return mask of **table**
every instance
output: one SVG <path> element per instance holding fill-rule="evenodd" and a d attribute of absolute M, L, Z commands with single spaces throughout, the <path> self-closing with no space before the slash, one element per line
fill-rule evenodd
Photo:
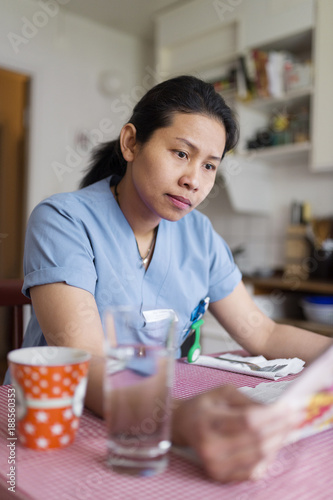
<path fill-rule="evenodd" d="M 327 500 L 333 498 L 333 428 L 283 448 L 270 468 L 267 477 L 256 482 L 246 481 L 241 483 L 223 485 L 209 479 L 197 464 L 192 463 L 177 455 L 170 453 L 170 465 L 165 473 L 151 478 L 140 478 L 118 475 L 105 467 L 104 462 L 106 450 L 105 429 L 104 422 L 86 409 L 83 413 L 78 434 L 74 443 L 67 448 L 45 452 L 38 452 L 23 448 L 17 442 L 16 451 L 16 493 L 9 492 L 7 482 L 9 470 L 8 459 L 7 406 L 8 386 L 1 386 L 0 391 L 0 455 L 1 459 L 0 476 L 0 499 L 5 500 L 84 500 L 95 499 L 130 500 L 135 499 L 156 500 L 185 499 L 198 500 L 204 498 L 230 500 Z M 178 398 L 187 398 L 224 384 L 231 383 L 238 387 L 245 386 L 254 387 L 265 379 L 188 364 L 181 360 L 176 362 L 174 395 Z"/>

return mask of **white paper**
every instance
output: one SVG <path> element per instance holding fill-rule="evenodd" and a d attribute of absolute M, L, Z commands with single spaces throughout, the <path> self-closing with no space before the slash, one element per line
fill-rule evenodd
<path fill-rule="evenodd" d="M 155 310 L 151 310 L 143 311 L 142 313 L 144 317 L 146 322 L 149 323 L 162 320 L 168 318 L 171 311 L 174 315 L 174 321 L 176 322 L 178 321 L 178 317 L 176 315 L 174 310 L 172 309 L 157 309 Z"/>
<path fill-rule="evenodd" d="M 286 390 L 288 386 L 293 382 L 291 381 L 283 381 L 279 382 L 260 383 L 255 388 L 246 386 L 238 389 L 250 398 L 259 403 L 266 404 L 272 404 L 276 402 L 283 394 Z"/>

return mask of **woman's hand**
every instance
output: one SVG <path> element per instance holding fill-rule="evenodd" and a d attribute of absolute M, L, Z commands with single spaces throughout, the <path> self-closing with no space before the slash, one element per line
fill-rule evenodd
<path fill-rule="evenodd" d="M 254 478 L 273 460 L 278 449 L 283 446 L 285 438 L 289 431 L 299 423 L 301 418 L 299 414 L 288 412 L 276 405 L 265 406 L 254 403 L 244 395 L 232 386 L 223 386 L 183 402 L 175 409 L 173 417 L 173 440 L 176 445 L 191 446 L 197 453 L 201 460 L 206 471 L 210 477 L 221 482 L 238 481 Z"/>

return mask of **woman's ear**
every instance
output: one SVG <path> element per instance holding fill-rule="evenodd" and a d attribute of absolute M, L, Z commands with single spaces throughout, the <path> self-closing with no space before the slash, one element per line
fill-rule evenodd
<path fill-rule="evenodd" d="M 136 138 L 136 130 L 135 126 L 131 123 L 126 123 L 123 127 L 120 133 L 120 145 L 122 153 L 124 158 L 127 162 L 131 162 L 134 160 L 137 143 Z"/>

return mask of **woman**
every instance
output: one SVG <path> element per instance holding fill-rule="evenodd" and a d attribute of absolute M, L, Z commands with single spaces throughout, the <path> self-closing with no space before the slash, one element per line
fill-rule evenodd
<path fill-rule="evenodd" d="M 210 297 L 210 310 L 217 319 L 245 349 L 254 354 L 260 353 L 268 357 L 298 356 L 308 361 L 317 355 L 329 342 L 326 338 L 288 326 L 277 325 L 260 312 L 247 293 L 227 245 L 213 230 L 207 218 L 194 210 L 205 198 L 213 187 L 218 167 L 223 157 L 237 142 L 238 131 L 232 112 L 210 85 L 190 76 L 183 76 L 161 83 L 149 91 L 135 107 L 131 119 L 123 126 L 118 140 L 102 145 L 95 153 L 90 169 L 77 192 L 55 195 L 42 202 L 32 213 L 28 226 L 24 259 L 25 272 L 24 293 L 31 296 L 34 312 L 25 337 L 24 346 L 50 344 L 82 347 L 98 357 L 103 355 L 103 335 L 101 317 L 106 306 L 113 304 L 135 304 L 141 311 L 148 307 L 175 309 L 178 318 L 178 347 L 183 343 L 199 304 Z M 295 422 L 298 416 L 271 415 L 270 411 L 253 404 L 233 388 L 221 387 L 177 406 L 174 412 L 174 442 L 193 445 L 202 458 L 207 472 L 214 478 L 223 481 L 249 478 L 260 462 L 269 460 L 281 441 L 281 437 Z M 102 415 L 101 393 L 103 369 L 100 363 L 92 363 L 85 405 Z"/>

